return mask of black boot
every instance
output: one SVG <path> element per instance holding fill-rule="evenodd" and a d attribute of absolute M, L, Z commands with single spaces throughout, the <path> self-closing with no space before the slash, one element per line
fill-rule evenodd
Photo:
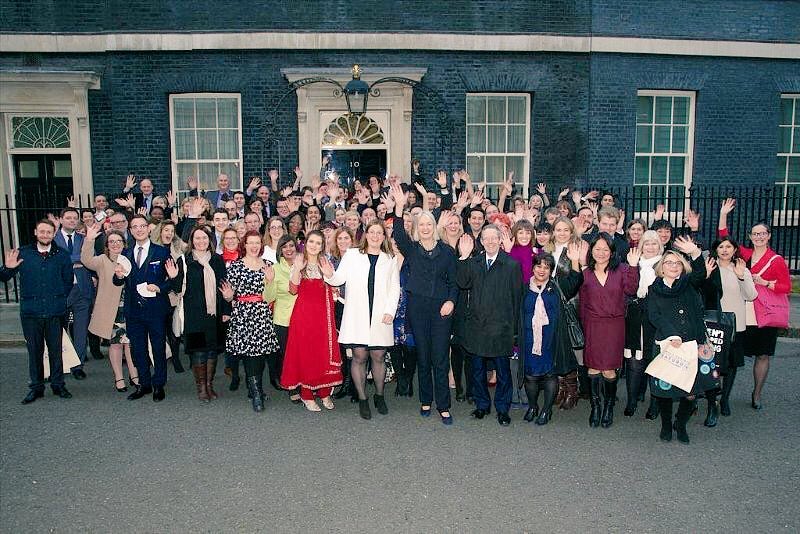
<path fill-rule="evenodd" d="M 627 394 L 626 406 L 624 410 L 624 416 L 629 417 L 634 415 L 636 411 L 641 387 L 641 383 L 643 379 L 644 365 L 642 360 L 637 360 L 631 358 L 626 360 L 627 364 L 627 371 L 625 377 L 626 390 Z"/>
<path fill-rule="evenodd" d="M 676 431 L 677 438 L 679 442 L 687 444 L 690 442 L 686 426 L 695 404 L 685 398 L 681 398 L 679 403 L 679 407 L 676 416 L 674 427 Z"/>
<path fill-rule="evenodd" d="M 96 360 L 100 360 L 104 358 L 104 356 L 100 349 L 101 343 L 100 337 L 92 333 L 88 333 L 88 344 L 92 357 Z"/>
<path fill-rule="evenodd" d="M 660 405 L 656 398 L 651 394 L 650 399 L 650 404 L 646 413 L 645 418 L 649 420 L 654 420 L 659 417 Z M 671 418 L 671 411 L 670 416 Z"/>
<path fill-rule="evenodd" d="M 580 399 L 590 399 L 591 395 L 591 387 L 590 378 L 588 374 L 588 370 L 585 366 L 579 365 L 577 371 L 578 387 L 579 395 L 578 395 Z"/>
<path fill-rule="evenodd" d="M 349 370 L 349 365 L 343 365 L 342 368 L 344 369 L 348 369 L 348 371 L 344 372 L 343 382 L 337 389 L 333 395 L 332 395 L 334 399 L 341 399 L 348 395 L 350 391 L 352 385 L 352 381 L 351 376 Z"/>
<path fill-rule="evenodd" d="M 411 398 L 414 396 L 413 381 L 416 369 L 417 361 L 417 355 L 416 348 L 414 347 L 403 346 L 403 357 L 404 361 L 403 365 L 406 373 L 407 383 L 406 397 Z M 469 383 L 466 391 L 469 392 Z"/>
<path fill-rule="evenodd" d="M 712 393 L 706 393 L 707 405 L 707 416 L 704 422 L 704 426 L 711 428 L 716 426 L 718 421 L 718 409 L 716 399 L 716 395 Z"/>
<path fill-rule="evenodd" d="M 251 399 L 252 403 L 252 407 L 255 412 L 262 412 L 264 408 L 264 404 L 259 387 L 258 378 L 254 376 L 247 376 L 246 381 L 248 389 L 248 395 Z"/>
<path fill-rule="evenodd" d="M 614 378 L 610 380 L 604 377 L 603 380 L 603 410 L 601 420 L 601 426 L 604 428 L 609 428 L 613 423 L 613 408 L 615 404 L 616 398 L 618 378 Z"/>
<path fill-rule="evenodd" d="M 656 412 L 660 412 L 661 418 L 661 429 L 659 437 L 663 441 L 668 442 L 672 440 L 673 429 L 672 426 L 672 400 L 668 398 L 661 398 L 657 400 L 651 396 L 651 403 L 657 403 L 658 407 Z"/>
<path fill-rule="evenodd" d="M 239 358 L 235 356 L 231 356 L 229 360 L 229 366 L 226 370 L 226 374 L 230 374 L 231 382 L 230 380 L 229 391 L 237 391 L 240 385 L 239 368 Z"/>
<path fill-rule="evenodd" d="M 534 420 L 539 414 L 538 398 L 540 389 L 539 377 L 528 375 L 524 376 L 524 386 L 529 407 L 523 418 L 527 422 L 533 422 Z"/>
<path fill-rule="evenodd" d="M 598 374 L 599 375 L 593 375 L 589 377 L 591 410 L 589 422 L 590 427 L 599 427 L 601 420 L 601 401 L 600 392 L 602 385 L 602 376 Z"/>
<path fill-rule="evenodd" d="M 535 424 L 540 426 L 548 423 L 552 416 L 554 402 L 558 391 L 558 377 L 549 375 L 540 377 L 540 387 L 544 393 L 544 397 L 543 406 L 535 423 Z"/>
<path fill-rule="evenodd" d="M 737 371 L 736 367 L 728 368 L 728 374 L 722 377 L 722 391 L 720 401 L 720 415 L 727 417 L 731 415 L 730 403 L 729 399 L 735 379 Z"/>

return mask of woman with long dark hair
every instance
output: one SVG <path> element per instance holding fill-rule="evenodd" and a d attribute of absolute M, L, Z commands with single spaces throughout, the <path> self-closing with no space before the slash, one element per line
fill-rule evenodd
<path fill-rule="evenodd" d="M 584 281 L 579 294 L 580 315 L 584 330 L 585 339 L 584 360 L 589 376 L 591 396 L 590 426 L 609 428 L 613 423 L 613 407 L 615 403 L 618 377 L 616 370 L 622 367 L 625 341 L 625 321 L 626 299 L 635 295 L 638 287 L 639 276 L 638 263 L 641 255 L 638 249 L 631 249 L 627 256 L 627 264 L 619 264 L 615 254 L 616 250 L 613 238 L 603 231 L 590 242 L 587 258 L 587 268 L 584 272 Z"/>
<path fill-rule="evenodd" d="M 324 281 L 333 286 L 345 285 L 347 292 L 338 342 L 352 350 L 351 376 L 359 397 L 359 415 L 365 419 L 371 419 L 371 413 L 366 392 L 367 362 L 369 358 L 375 388 L 374 405 L 379 414 L 389 413 L 384 396 L 385 367 L 384 362 L 386 351 L 394 345 L 393 322 L 400 294 L 399 274 L 383 221 L 374 220 L 365 227 L 364 236 L 358 248 L 350 248 L 342 258 L 333 276 L 326 277 Z"/>

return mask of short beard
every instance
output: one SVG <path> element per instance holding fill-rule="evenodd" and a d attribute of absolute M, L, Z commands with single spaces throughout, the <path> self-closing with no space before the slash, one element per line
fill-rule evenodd
<path fill-rule="evenodd" d="M 46 247 L 50 245 L 52 243 L 52 239 L 51 238 L 48 242 L 44 243 L 38 238 L 37 239 L 37 244 L 43 246 L 41 247 Z"/>

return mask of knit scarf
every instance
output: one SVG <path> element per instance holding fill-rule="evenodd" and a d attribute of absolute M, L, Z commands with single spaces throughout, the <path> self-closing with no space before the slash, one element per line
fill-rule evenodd
<path fill-rule="evenodd" d="M 659 255 L 649 259 L 641 258 L 639 262 L 639 283 L 637 291 L 637 298 L 646 298 L 650 285 L 656 280 L 656 275 L 654 270 L 654 266 L 663 256 Z"/>
<path fill-rule="evenodd" d="M 239 253 L 237 249 L 230 250 L 232 249 L 223 248 L 222 257 L 226 264 L 227 265 L 235 261 L 239 258 Z"/>
<path fill-rule="evenodd" d="M 191 256 L 203 267 L 203 276 L 204 290 L 206 305 L 206 311 L 208 315 L 216 316 L 216 302 L 217 284 L 214 272 L 209 263 L 211 256 L 211 251 L 200 252 L 194 249 Z"/>
<path fill-rule="evenodd" d="M 550 324 L 546 311 L 544 301 L 542 297 L 542 293 L 545 289 L 546 285 L 542 287 L 538 287 L 532 277 L 529 284 L 530 290 L 536 294 L 536 299 L 534 307 L 534 311 L 532 321 L 533 339 L 532 354 L 536 356 L 541 356 L 542 352 L 542 339 L 543 327 Z"/>

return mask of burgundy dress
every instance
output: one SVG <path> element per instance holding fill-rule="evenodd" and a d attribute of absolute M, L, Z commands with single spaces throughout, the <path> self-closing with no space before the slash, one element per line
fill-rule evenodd
<path fill-rule="evenodd" d="M 580 317 L 585 336 L 584 365 L 589 368 L 600 370 L 612 370 L 621 368 L 625 343 L 625 326 L 626 296 L 635 296 L 638 287 L 639 275 L 639 268 L 632 268 L 626 264 L 621 264 L 615 269 L 608 272 L 605 286 L 601 285 L 593 271 L 588 269 L 584 271 L 584 282 L 579 291 Z"/>

